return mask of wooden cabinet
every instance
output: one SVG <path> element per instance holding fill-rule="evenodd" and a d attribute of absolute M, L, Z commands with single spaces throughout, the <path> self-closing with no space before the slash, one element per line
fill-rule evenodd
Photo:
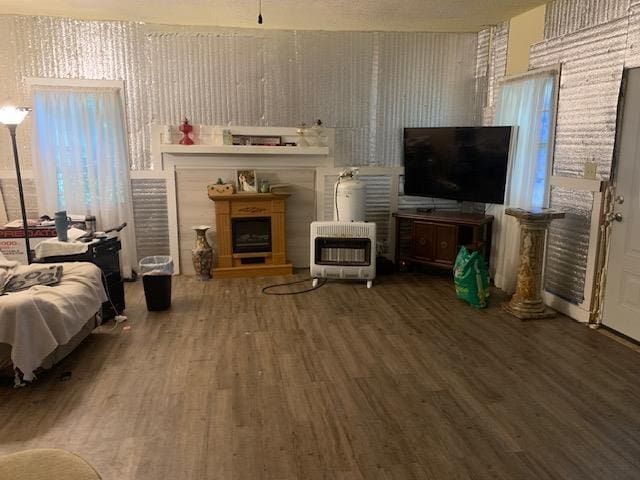
<path fill-rule="evenodd" d="M 411 263 L 416 263 L 440 267 L 449 268 L 453 266 L 459 248 L 464 245 L 467 249 L 480 252 L 488 263 L 490 254 L 492 216 L 472 213 L 452 212 L 442 212 L 422 213 L 415 210 L 395 212 L 396 224 L 396 264 L 401 267 Z"/>

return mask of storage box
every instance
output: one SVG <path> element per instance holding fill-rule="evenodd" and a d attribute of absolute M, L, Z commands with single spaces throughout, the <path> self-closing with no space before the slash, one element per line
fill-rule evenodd
<path fill-rule="evenodd" d="M 8 260 L 17 261 L 26 265 L 27 261 L 26 249 L 23 230 L 20 228 L 0 228 L 0 251 Z M 55 228 L 51 227 L 30 227 L 28 232 L 29 236 L 31 251 L 42 241 L 56 236 Z"/>
<path fill-rule="evenodd" d="M 208 195 L 210 199 L 212 197 L 223 196 L 233 195 L 233 184 L 209 184 L 208 187 Z"/>

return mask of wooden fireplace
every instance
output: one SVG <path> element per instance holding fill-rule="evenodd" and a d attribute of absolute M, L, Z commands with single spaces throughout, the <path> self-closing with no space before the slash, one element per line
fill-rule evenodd
<path fill-rule="evenodd" d="M 237 193 L 232 195 L 210 196 L 211 200 L 215 202 L 215 221 L 217 233 L 217 265 L 213 272 L 214 278 L 223 278 L 257 276 L 283 275 L 292 273 L 292 265 L 287 262 L 285 244 L 285 205 L 288 194 Z"/>

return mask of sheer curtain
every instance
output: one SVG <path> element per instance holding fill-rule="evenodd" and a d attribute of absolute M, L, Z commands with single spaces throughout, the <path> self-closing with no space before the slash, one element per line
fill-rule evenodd
<path fill-rule="evenodd" d="M 123 276 L 131 277 L 131 270 L 136 261 L 132 204 L 129 174 L 129 164 L 122 104 L 119 88 L 87 88 L 44 86 L 33 86 L 33 116 L 34 132 L 33 165 L 40 211 L 50 214 L 60 209 L 75 214 L 91 214 L 96 216 L 98 231 L 113 228 L 126 221 L 129 225 L 119 234 L 122 243 L 121 262 Z"/>
<path fill-rule="evenodd" d="M 543 72 L 524 77 L 506 81 L 502 87 L 497 104 L 494 125 L 513 125 L 517 127 L 517 137 L 514 151 L 508 171 L 504 206 L 529 209 L 548 206 L 548 185 L 551 163 L 551 134 L 552 116 L 555 112 L 555 72 Z M 504 214 L 504 207 L 500 206 L 494 212 L 494 246 L 492 254 L 495 267 L 494 279 L 495 285 L 508 293 L 515 291 L 519 247 L 520 231 L 517 220 Z"/>

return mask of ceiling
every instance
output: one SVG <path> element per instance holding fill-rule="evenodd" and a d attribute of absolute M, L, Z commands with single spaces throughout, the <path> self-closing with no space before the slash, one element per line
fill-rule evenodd
<path fill-rule="evenodd" d="M 258 0 L 35 0 L 0 0 L 0 14 L 12 14 L 58 16 L 87 19 L 129 20 L 163 24 L 201 25 L 279 29 L 392 31 L 478 31 L 486 26 L 498 23 L 546 2 L 542 0 L 388 0 L 384 1 L 366 0 L 262 0 L 263 26 L 257 24 Z"/>

